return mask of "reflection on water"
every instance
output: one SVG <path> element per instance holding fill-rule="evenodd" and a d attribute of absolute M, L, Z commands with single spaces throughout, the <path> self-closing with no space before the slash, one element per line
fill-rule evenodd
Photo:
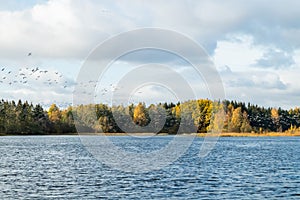
<path fill-rule="evenodd" d="M 1 154 L 0 169 L 0 199 L 8 199 L 23 198 L 28 199 L 55 198 L 80 199 L 113 198 L 118 199 L 122 198 L 135 199 L 260 199 L 264 198 L 271 199 L 300 199 L 300 138 L 221 138 L 211 153 L 203 159 L 198 157 L 199 150 L 203 139 L 197 137 L 187 153 L 171 165 L 161 170 L 135 174 L 113 170 L 94 159 L 81 143 L 79 137 L 73 136 L 47 136 L 33 137 L 0 137 L 0 150 Z M 137 152 L 157 150 L 168 143 L 173 137 L 155 137 L 142 139 L 133 137 L 110 137 L 116 145 L 129 151 Z"/>

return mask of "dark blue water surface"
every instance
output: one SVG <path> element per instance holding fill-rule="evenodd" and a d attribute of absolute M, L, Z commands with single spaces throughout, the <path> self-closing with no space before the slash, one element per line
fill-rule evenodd
<path fill-rule="evenodd" d="M 199 150 L 204 138 L 196 138 L 187 152 L 174 163 L 160 170 L 143 173 L 132 173 L 115 170 L 97 161 L 80 142 L 80 138 L 76 136 L 29 136 L 25 137 L 14 136 L 10 137 L 0 137 L 0 199 L 94 199 L 98 198 L 119 199 L 300 199 L 300 138 L 295 137 L 253 138 L 220 138 L 217 144 L 207 157 L 203 158 L 198 157 Z M 109 137 L 113 142 L 121 148 L 142 151 L 157 150 L 170 141 L 172 137 L 163 136 L 147 138 L 126 137 Z"/>

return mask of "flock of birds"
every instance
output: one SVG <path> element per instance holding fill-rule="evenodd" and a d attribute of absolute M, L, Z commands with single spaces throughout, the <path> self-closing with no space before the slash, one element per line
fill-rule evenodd
<path fill-rule="evenodd" d="M 16 71 L 11 70 L 6 68 L 7 67 L 2 67 L 0 72 L 1 74 L 0 83 L 5 84 L 11 85 L 18 84 L 22 84 L 24 85 L 29 83 L 30 82 L 35 83 L 32 81 L 38 81 L 42 80 L 44 84 L 48 85 L 57 84 L 61 84 L 62 82 L 63 76 L 61 73 L 57 72 L 50 72 L 47 70 L 42 70 L 38 67 L 32 68 L 27 67 L 25 68 L 21 68 Z M 65 80 L 62 85 L 65 89 L 68 85 L 68 81 L 66 80 Z"/>
<path fill-rule="evenodd" d="M 83 82 L 76 83 L 74 80 L 65 78 L 61 72 L 45 69 L 41 67 L 23 67 L 18 69 L 14 69 L 7 67 L 0 67 L 0 86 L 2 85 L 8 87 L 14 87 L 21 88 L 22 86 L 26 86 L 38 89 L 45 89 L 44 87 L 57 87 L 65 89 L 69 89 L 69 91 L 73 91 L 70 89 L 80 88 L 77 94 L 92 95 L 96 98 L 107 98 L 109 93 L 110 94 L 115 91 L 121 89 L 122 87 L 117 86 L 112 83 L 108 84 L 104 84 L 100 83 L 97 79 L 96 81 L 90 80 Z M 32 53 L 28 53 L 27 57 L 28 56 L 32 56 Z M 97 89 L 91 92 L 90 88 Z M 78 87 L 73 88 L 77 85 Z M 139 91 L 138 93 L 143 93 Z M 51 88 L 48 89 L 51 90 Z"/>
<path fill-rule="evenodd" d="M 94 88 L 100 85 L 100 81 L 94 81 L 90 80 L 85 82 L 74 83 L 73 81 L 69 80 L 69 81 L 64 78 L 63 74 L 60 73 L 56 71 L 54 72 L 48 71 L 50 70 L 41 69 L 38 67 L 31 68 L 27 67 L 25 68 L 21 68 L 16 71 L 14 71 L 3 66 L 0 70 L 0 83 L 10 85 L 19 84 L 26 85 L 24 84 L 35 83 L 32 81 L 42 81 L 43 84 L 48 85 L 55 85 L 60 84 L 64 88 L 70 87 L 78 84 L 80 88 L 84 89 L 90 87 Z M 113 92 L 121 88 L 111 83 L 108 87 L 103 87 L 98 90 L 100 94 L 102 96 L 108 93 L 109 92 Z M 87 92 L 83 90 L 82 93 L 83 93 Z"/>
<path fill-rule="evenodd" d="M 100 81 L 96 81 L 88 80 L 90 81 L 76 83 L 72 80 L 66 80 L 62 74 L 56 71 L 55 72 L 39 68 L 39 67 L 30 68 L 28 67 L 19 69 L 14 71 L 3 66 L 0 70 L 0 84 L 5 84 L 11 86 L 21 87 L 27 85 L 27 86 L 36 87 L 41 86 L 38 84 L 42 84 L 45 86 L 54 86 L 56 85 L 64 89 L 68 88 L 72 88 L 77 85 L 80 90 L 80 93 L 90 95 L 94 94 L 94 97 L 104 96 L 121 88 L 111 83 L 109 86 L 105 86 L 101 85 Z M 95 88 L 97 88 L 96 92 L 91 93 L 90 90 Z"/>
<path fill-rule="evenodd" d="M 66 88 L 71 85 L 71 82 L 65 79 L 62 74 L 57 71 L 54 72 L 52 71 L 40 69 L 39 67 L 28 67 L 20 68 L 16 70 L 13 70 L 7 67 L 1 67 L 0 70 L 0 84 L 6 84 L 11 86 L 15 85 L 18 87 L 21 85 L 27 85 L 31 82 L 32 86 L 36 86 L 41 82 L 45 85 L 51 86 L 52 85 L 59 85 L 64 88 Z M 32 56 L 32 52 L 29 52 L 27 56 Z"/>

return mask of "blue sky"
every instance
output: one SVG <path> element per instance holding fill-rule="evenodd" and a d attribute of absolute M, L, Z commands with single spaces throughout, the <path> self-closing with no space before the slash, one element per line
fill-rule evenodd
<path fill-rule="evenodd" d="M 266 106 L 289 108 L 295 107 L 300 105 L 300 26 L 300 2 L 295 0 L 279 1 L 264 0 L 244 1 L 232 0 L 224 2 L 219 0 L 181 1 L 143 1 L 139 0 L 127 1 L 118 1 L 40 0 L 20 1 L 0 1 L 0 97 L 4 99 L 22 99 L 45 105 L 54 102 L 60 105 L 68 105 L 72 103 L 73 91 L 80 68 L 91 51 L 105 40 L 117 34 L 139 28 L 154 27 L 173 30 L 188 36 L 204 47 L 213 61 L 222 79 L 227 99 L 244 101 Z M 144 51 L 144 55 L 137 53 L 134 59 L 121 59 L 114 63 L 101 83 L 97 88 L 95 96 L 106 90 L 108 92 L 100 98 L 94 100 L 108 102 L 111 94 L 116 88 L 117 82 L 135 65 L 149 62 L 148 53 Z M 156 52 L 152 56 L 155 62 L 170 65 L 181 74 L 197 91 L 200 97 L 209 98 L 209 94 L 201 77 L 197 77 L 186 65 L 169 58 L 163 54 Z M 146 102 L 177 99 L 164 89 L 147 86 L 134 92 L 132 97 Z"/>

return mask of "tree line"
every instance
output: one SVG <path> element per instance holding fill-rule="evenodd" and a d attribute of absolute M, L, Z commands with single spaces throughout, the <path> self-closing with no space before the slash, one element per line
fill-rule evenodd
<path fill-rule="evenodd" d="M 67 109 L 61 110 L 53 103 L 47 112 L 41 105 L 34 105 L 31 103 L 26 102 L 28 101 L 22 102 L 20 99 L 17 103 L 14 101 L 8 101 L 0 100 L 0 133 L 9 134 L 22 134 L 26 135 L 37 134 L 50 134 L 71 133 L 75 133 L 76 131 L 73 121 L 72 112 L 71 107 Z"/>
<path fill-rule="evenodd" d="M 258 133 L 271 132 L 283 132 L 289 130 L 297 130 L 300 126 L 300 108 L 296 108 L 288 110 L 277 108 L 266 108 L 248 103 L 224 100 L 223 102 L 204 99 L 190 100 L 185 102 L 171 103 L 160 103 L 147 106 L 143 103 L 133 104 L 126 106 L 121 105 L 111 106 L 104 104 L 95 104 L 72 106 L 62 109 L 53 103 L 47 111 L 40 104 L 34 105 L 31 103 L 19 101 L 0 101 L 0 133 L 7 134 L 60 134 L 82 132 L 100 132 L 111 133 L 134 132 L 151 132 L 175 134 L 180 133 L 206 133 L 217 129 L 223 132 L 254 132 Z"/>

